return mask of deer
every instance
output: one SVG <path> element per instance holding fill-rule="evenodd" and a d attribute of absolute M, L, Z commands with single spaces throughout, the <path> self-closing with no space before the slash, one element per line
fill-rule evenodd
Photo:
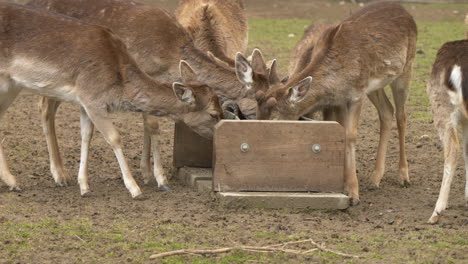
<path fill-rule="evenodd" d="M 189 33 L 194 41 L 197 48 L 206 52 L 210 52 L 214 56 L 228 63 L 233 67 L 234 65 L 233 60 L 236 56 L 237 52 L 245 53 L 248 42 L 248 25 L 243 0 L 181 0 L 175 12 L 175 15 L 178 21 Z"/>
<path fill-rule="evenodd" d="M 133 1 L 115 0 L 32 0 L 26 5 L 75 18 L 84 22 L 101 25 L 109 28 L 125 42 L 129 52 L 144 72 L 165 81 L 178 80 L 178 65 L 180 59 L 184 59 L 190 64 L 197 75 L 199 81 L 212 87 L 218 96 L 239 103 L 242 112 L 247 116 L 256 116 L 256 103 L 252 89 L 248 90 L 244 87 L 253 87 L 265 91 L 268 87 L 269 73 L 263 67 L 264 61 L 260 51 L 255 49 L 252 55 L 252 62 L 247 61 L 242 54 L 236 53 L 235 68 L 228 66 L 196 47 L 192 39 L 185 29 L 179 24 L 174 16 L 164 9 L 142 5 Z M 159 157 L 158 142 L 158 117 L 143 114 L 144 132 L 144 142 L 140 166 L 145 184 L 157 184 L 160 190 L 170 190 L 167 178 L 164 173 Z M 55 132 L 54 120 L 59 101 L 48 98 L 44 98 L 41 103 L 42 121 L 47 140 L 51 165 L 51 172 L 55 181 L 58 186 L 68 185 L 71 180 L 62 163 Z M 151 162 L 150 158 L 151 148 L 153 153 L 153 171 L 151 171 Z"/>
<path fill-rule="evenodd" d="M 183 82 L 164 82 L 151 77 L 141 70 L 129 53 L 124 43 L 108 29 L 100 26 L 83 23 L 77 20 L 22 6 L 11 4 L 0 4 L 0 46 L 2 50 L 0 64 L 0 115 L 4 114 L 22 89 L 51 99 L 75 103 L 81 106 L 80 122 L 83 146 L 81 152 L 81 159 L 78 180 L 82 196 L 89 193 L 87 168 L 88 148 L 95 126 L 112 148 L 122 171 L 124 184 L 134 199 L 140 199 L 144 196 L 131 173 L 122 149 L 121 137 L 109 118 L 110 113 L 122 111 L 142 112 L 151 115 L 165 115 L 176 120 L 183 120 L 196 131 L 208 137 L 212 135 L 214 126 L 223 116 L 218 99 L 210 87 L 198 81 L 194 72 L 186 62 L 182 61 L 179 66 Z M 0 178 L 14 191 L 19 189 L 17 181 L 8 168 L 4 151 L 0 145 Z"/>
<path fill-rule="evenodd" d="M 417 31 L 416 25 L 411 15 L 400 4 L 388 2 L 371 4 L 354 13 L 336 25 L 326 29 L 313 49 L 310 62 L 299 72 L 289 77 L 286 83 L 272 86 L 266 91 L 255 91 L 258 104 L 257 119 L 285 120 L 296 120 L 302 115 L 330 106 L 338 108 L 337 121 L 344 126 L 346 143 L 344 172 L 345 190 L 353 206 L 359 204 L 359 187 L 356 172 L 355 153 L 358 121 L 365 96 L 369 97 L 379 111 L 381 127 L 376 167 L 371 177 L 371 187 L 378 188 L 384 173 L 385 155 L 393 114 L 393 107 L 382 89 L 390 83 L 395 103 L 400 149 L 399 170 L 400 184 L 406 187 L 410 184 L 405 147 L 406 118 L 405 105 L 408 93 L 416 47 Z"/>
<path fill-rule="evenodd" d="M 457 156 L 460 151 L 458 129 L 461 128 L 462 136 L 463 152 L 467 181 L 468 179 L 468 40 L 460 40 L 445 43 L 439 50 L 432 68 L 432 72 L 426 86 L 428 96 L 431 102 L 433 120 L 443 147 L 444 153 L 444 164 L 443 177 L 439 195 L 433 212 L 427 223 L 434 224 L 438 223 L 441 215 L 447 208 L 451 184 L 457 167 Z M 465 186 L 465 205 L 468 206 L 468 181 Z"/>

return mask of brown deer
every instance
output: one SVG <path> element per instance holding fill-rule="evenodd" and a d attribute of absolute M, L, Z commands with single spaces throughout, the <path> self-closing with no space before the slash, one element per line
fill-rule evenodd
<path fill-rule="evenodd" d="M 257 51 L 251 64 L 241 55 L 237 55 L 238 70 L 218 63 L 214 58 L 209 56 L 203 51 L 194 46 L 190 36 L 169 12 L 159 8 L 142 5 L 132 1 L 114 0 L 32 0 L 28 5 L 73 17 L 85 22 L 102 25 L 109 28 L 124 41 L 128 48 L 129 53 L 134 57 L 141 69 L 151 76 L 166 80 L 177 80 L 179 59 L 184 59 L 190 63 L 197 75 L 200 82 L 205 83 L 214 89 L 215 93 L 219 96 L 239 103 L 244 114 L 254 116 L 256 105 L 253 93 L 254 89 L 245 90 L 245 87 L 267 87 L 268 83 L 265 72 L 258 73 L 257 65 L 261 65 L 262 55 Z M 141 170 L 146 183 L 155 183 L 155 179 L 161 190 L 169 190 L 168 182 L 163 172 L 158 150 L 158 118 L 144 115 L 144 141 L 141 162 Z M 65 185 L 69 182 L 70 178 L 63 167 L 55 134 L 54 119 L 59 102 L 46 97 L 42 104 L 42 121 L 45 128 L 51 162 L 51 170 L 55 180 L 60 185 Z M 154 169 L 154 178 L 151 169 L 150 156 L 151 148 L 153 149 Z M 237 75 L 250 75 L 247 82 L 239 82 Z"/>
<path fill-rule="evenodd" d="M 460 127 L 462 131 L 463 156 L 464 156 L 467 181 L 465 188 L 465 197 L 466 205 L 468 205 L 468 40 L 462 40 L 445 43 L 438 52 L 427 87 L 427 93 L 432 105 L 432 111 L 434 122 L 443 145 L 444 153 L 444 163 L 443 178 L 439 196 L 433 213 L 427 223 L 434 224 L 438 222 L 442 213 L 447 207 L 451 183 L 456 170 L 457 162 L 457 156 L 460 150 L 460 146 L 457 131 Z"/>
<path fill-rule="evenodd" d="M 122 150 L 120 135 L 108 117 L 109 113 L 121 110 L 140 112 L 153 115 L 166 115 L 178 120 L 182 119 L 199 132 L 208 136 L 212 135 L 213 127 L 222 116 L 221 110 L 217 97 L 209 87 L 198 82 L 192 69 L 183 61 L 180 66 L 182 77 L 185 83 L 165 83 L 152 78 L 141 70 L 127 51 L 126 46 L 109 30 L 100 26 L 81 23 L 77 20 L 12 4 L 0 4 L 0 47 L 2 51 L 0 63 L 0 114 L 4 114 L 21 90 L 26 89 L 36 94 L 49 97 L 59 101 L 73 102 L 81 106 L 81 124 L 83 141 L 90 142 L 94 125 L 100 131 L 115 153 L 121 168 L 125 185 L 135 199 L 142 198 L 142 193 L 131 174 Z M 5 155 L 0 145 L 0 177 L 13 191 L 18 189 L 15 178 L 8 169 Z M 87 178 L 87 144 L 82 148 L 82 158 L 80 166 L 79 181 L 82 195 L 89 193 Z"/>
<path fill-rule="evenodd" d="M 337 25 L 326 30 L 313 49 L 310 63 L 298 73 L 291 76 L 286 84 L 273 87 L 266 92 L 257 91 L 258 110 L 257 117 L 261 119 L 290 119 L 295 120 L 302 115 L 329 106 L 338 107 L 338 121 L 344 126 L 346 134 L 345 175 L 345 189 L 351 199 L 352 204 L 359 204 L 359 188 L 356 174 L 355 155 L 355 146 L 358 122 L 363 101 L 367 94 L 374 105 L 378 105 L 381 122 L 380 142 L 377 157 L 377 166 L 371 178 L 371 185 L 377 188 L 384 172 L 385 155 L 393 114 L 393 108 L 383 89 L 387 84 L 391 86 L 395 102 L 400 144 L 400 183 L 404 186 L 409 185 L 408 168 L 405 150 L 406 115 L 404 105 L 407 97 L 415 51 L 417 32 L 416 24 L 410 14 L 397 3 L 375 3 L 361 9 Z"/>
<path fill-rule="evenodd" d="M 206 52 L 210 52 L 219 59 L 229 62 L 233 60 L 238 52 L 244 53 L 247 49 L 248 37 L 248 24 L 245 12 L 243 0 L 181 0 L 175 14 L 180 24 L 187 30 L 194 40 L 196 47 Z"/>

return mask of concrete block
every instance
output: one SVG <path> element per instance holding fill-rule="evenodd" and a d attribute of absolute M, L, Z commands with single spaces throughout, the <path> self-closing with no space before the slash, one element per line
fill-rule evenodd
<path fill-rule="evenodd" d="M 178 168 L 177 176 L 181 182 L 190 187 L 196 187 L 196 183 L 197 181 L 206 180 L 211 181 L 212 179 L 212 169 L 210 168 L 198 168 L 188 167 Z"/>
<path fill-rule="evenodd" d="M 212 180 L 197 180 L 195 183 L 196 188 L 198 192 L 211 192 L 212 190 Z"/>
<path fill-rule="evenodd" d="M 273 192 L 219 192 L 217 194 L 222 205 L 231 208 L 270 208 L 274 209 L 283 208 L 298 208 L 321 209 L 346 209 L 349 205 L 349 199 L 346 195 L 338 193 L 295 193 Z"/>

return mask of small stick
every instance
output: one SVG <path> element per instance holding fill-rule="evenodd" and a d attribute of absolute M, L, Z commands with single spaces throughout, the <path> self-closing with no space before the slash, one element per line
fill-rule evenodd
<path fill-rule="evenodd" d="M 79 235 L 74 234 L 74 236 L 84 243 L 85 243 L 87 242 L 78 236 Z"/>
<path fill-rule="evenodd" d="M 292 254 L 303 255 L 307 255 L 318 250 L 335 254 L 343 257 L 350 258 L 360 258 L 360 256 L 352 255 L 336 251 L 329 249 L 322 245 L 320 245 L 311 239 L 306 239 L 308 240 L 295 241 L 261 247 L 257 246 L 247 246 L 229 247 L 214 249 L 195 250 L 185 249 L 178 250 L 160 253 L 151 255 L 149 259 L 155 259 L 178 255 L 197 255 L 218 254 L 227 253 L 231 251 L 237 250 L 253 252 L 266 253 L 276 252 Z M 309 249 L 304 251 L 284 248 L 287 246 L 292 245 L 305 243 L 309 242 L 317 248 Z"/>

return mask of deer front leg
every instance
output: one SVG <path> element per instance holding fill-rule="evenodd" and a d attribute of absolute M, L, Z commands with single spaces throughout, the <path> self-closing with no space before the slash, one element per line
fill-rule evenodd
<path fill-rule="evenodd" d="M 80 164 L 78 176 L 78 184 L 79 182 L 81 196 L 89 196 L 90 190 L 88 180 L 89 177 L 88 172 L 88 163 L 89 145 L 91 141 L 93 135 L 94 129 L 94 125 L 88 116 L 85 110 L 81 107 L 80 119 L 81 137 L 81 149 Z"/>
<path fill-rule="evenodd" d="M 144 138 L 144 143 L 142 156 L 141 163 L 141 168 L 144 179 L 146 184 L 155 184 L 157 183 L 160 190 L 166 191 L 170 190 L 168 185 L 168 181 L 164 173 L 160 156 L 158 137 L 159 137 L 159 125 L 158 118 L 154 116 L 149 116 L 144 114 L 143 116 L 145 133 Z M 153 173 L 151 171 L 150 152 L 152 148 L 153 154 Z M 154 177 L 151 175 L 154 173 Z"/>
<path fill-rule="evenodd" d="M 392 126 L 393 114 L 394 109 L 387 97 L 384 90 L 382 89 L 376 91 L 369 94 L 368 97 L 376 108 L 378 112 L 379 116 L 380 124 L 380 136 L 377 155 L 376 160 L 376 165 L 372 175 L 370 179 L 370 184 L 369 189 L 375 189 L 379 188 L 380 183 L 385 171 L 385 164 L 387 148 L 390 135 L 390 131 Z"/>
<path fill-rule="evenodd" d="M 356 172 L 356 157 L 355 159 L 356 146 L 357 130 L 358 122 L 362 106 L 362 98 L 358 100 L 348 103 L 347 109 L 347 113 L 345 113 L 345 119 L 344 123 L 345 125 L 346 141 L 344 174 L 345 184 L 345 191 L 347 192 L 350 199 L 350 203 L 354 206 L 360 204 L 359 195 L 359 186 L 357 177 Z"/>
<path fill-rule="evenodd" d="M 56 133 L 55 128 L 55 118 L 56 112 L 60 104 L 60 101 L 45 97 L 42 97 L 40 102 L 41 116 L 43 131 L 45 135 L 46 139 L 49 156 L 50 164 L 50 170 L 57 186 L 68 186 L 71 182 L 71 178 L 67 172 L 64 168 L 57 141 Z"/>
<path fill-rule="evenodd" d="M 104 137 L 106 141 L 110 144 L 116 156 L 122 172 L 124 184 L 131 194 L 134 199 L 142 199 L 143 197 L 142 193 L 140 189 L 132 175 L 127 162 L 124 155 L 122 148 L 120 135 L 112 123 L 107 117 L 107 113 L 101 111 L 101 110 L 90 108 L 85 108 L 87 115 Z"/>
<path fill-rule="evenodd" d="M 442 138 L 444 146 L 444 167 L 443 178 L 438 199 L 433 213 L 427 223 L 434 224 L 438 222 L 441 214 L 447 207 L 450 190 L 451 183 L 456 169 L 457 159 L 457 155 L 459 151 L 459 143 L 456 128 L 449 124 Z M 468 133 L 464 127 L 464 134 Z"/>

